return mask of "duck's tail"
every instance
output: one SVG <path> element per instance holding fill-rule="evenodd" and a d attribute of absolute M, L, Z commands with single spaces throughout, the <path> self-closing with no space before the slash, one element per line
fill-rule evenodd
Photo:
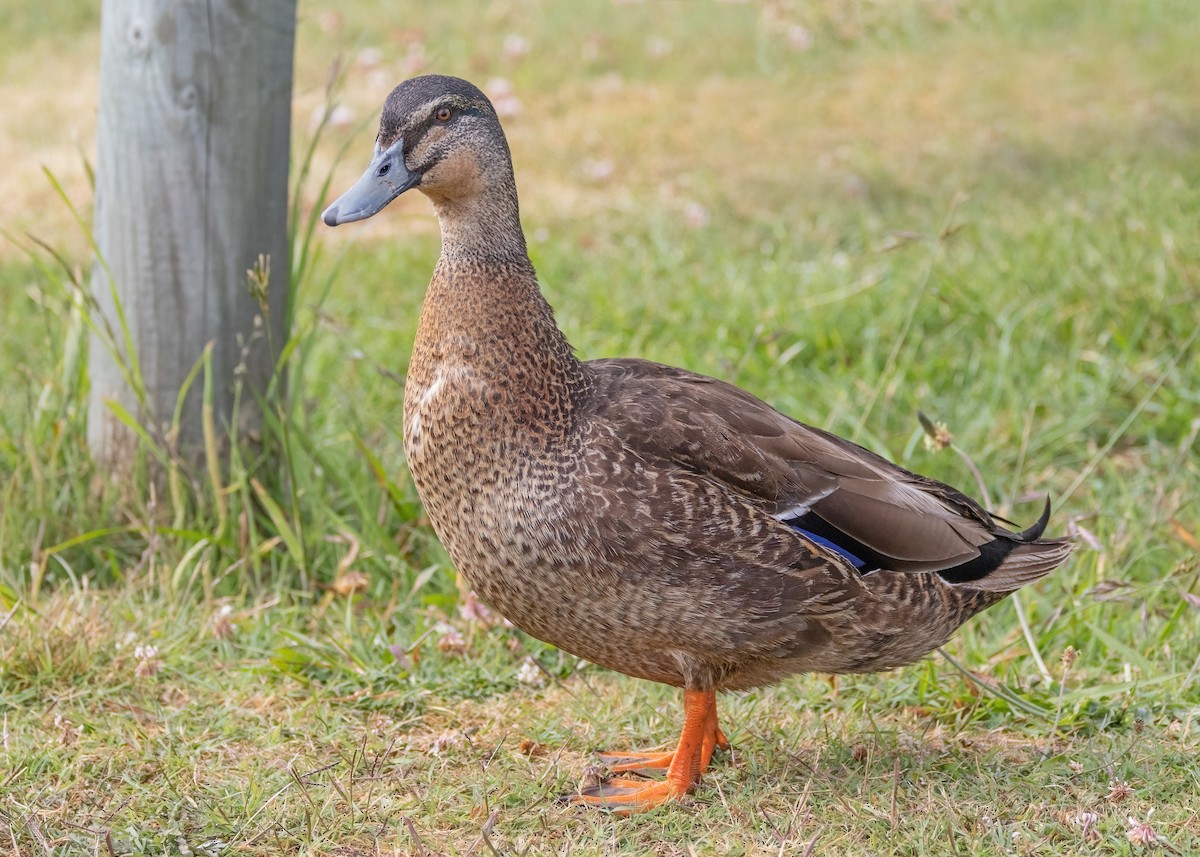
<path fill-rule="evenodd" d="M 1001 531 L 993 543 L 998 551 L 1004 551 L 1003 559 L 987 573 L 974 579 L 955 580 L 952 573 L 942 575 L 948 582 L 983 591 L 1005 595 L 1045 576 L 1065 561 L 1075 548 L 1070 537 L 1042 538 L 1050 516 L 1051 506 L 1048 497 L 1043 513 L 1035 524 L 1023 531 L 1017 532 Z"/>

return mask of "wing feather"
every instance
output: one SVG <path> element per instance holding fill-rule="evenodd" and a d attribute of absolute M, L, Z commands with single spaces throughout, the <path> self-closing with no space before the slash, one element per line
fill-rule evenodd
<path fill-rule="evenodd" d="M 1037 550 L 1016 550 L 1018 545 L 1060 543 L 1006 530 L 973 499 L 949 486 L 906 470 L 856 444 L 789 418 L 747 392 L 715 379 L 643 360 L 619 359 L 588 362 L 595 379 L 597 416 L 612 424 L 633 451 L 691 468 L 721 482 L 784 521 L 810 514 L 867 549 L 880 567 L 898 571 L 940 571 L 971 564 L 990 545 L 1001 542 L 998 564 L 1014 551 L 1012 578 L 1035 578 L 1061 562 L 1065 554 L 1053 549 L 1044 561 Z"/>

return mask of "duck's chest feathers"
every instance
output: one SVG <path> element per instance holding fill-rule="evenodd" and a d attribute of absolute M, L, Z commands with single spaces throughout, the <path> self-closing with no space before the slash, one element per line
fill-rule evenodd
<path fill-rule="evenodd" d="M 430 440 L 435 453 L 439 447 L 452 447 L 474 436 L 473 432 L 485 427 L 490 385 L 473 367 L 463 361 L 447 359 L 433 362 L 431 366 L 413 368 L 406 382 L 404 412 L 404 435 L 406 452 L 411 462 L 421 459 Z"/>
<path fill-rule="evenodd" d="M 405 392 L 404 441 L 409 468 L 430 518 L 453 555 L 455 543 L 481 539 L 489 533 L 511 531 L 514 519 L 524 519 L 529 508 L 546 509 L 570 478 L 562 450 L 570 432 L 569 422 L 554 416 L 569 409 L 569 396 L 547 389 L 547 383 L 530 366 L 501 364 L 487 359 L 468 361 L 459 353 L 447 357 L 430 352 L 412 365 Z"/>
<path fill-rule="evenodd" d="M 556 326 L 527 261 L 520 265 L 479 265 L 443 258 L 427 291 L 405 389 L 404 443 L 410 471 L 431 521 L 459 567 L 470 574 L 489 556 L 494 557 L 549 538 L 532 530 L 547 527 L 570 488 L 573 455 L 568 451 L 574 432 L 574 408 L 581 375 L 580 365 Z"/>

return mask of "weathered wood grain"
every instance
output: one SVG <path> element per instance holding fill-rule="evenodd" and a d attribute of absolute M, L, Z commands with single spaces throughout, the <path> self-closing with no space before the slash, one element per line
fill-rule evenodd
<path fill-rule="evenodd" d="M 263 389 L 282 343 L 288 280 L 287 202 L 292 77 L 296 0 L 106 0 L 102 10 L 101 77 L 97 149 L 95 235 L 102 262 L 95 264 L 92 282 L 102 325 L 116 334 L 116 355 L 94 334 L 90 346 L 89 444 L 97 458 L 114 467 L 129 461 L 136 441 L 113 415 L 108 399 L 160 428 L 170 421 L 181 385 L 209 341 L 213 341 L 214 410 L 219 427 L 230 425 L 236 379 L 243 377 L 250 388 Z M 201 383 L 195 383 L 185 402 L 178 445 L 187 456 L 201 443 Z M 129 361 L 115 307 L 121 302 L 147 397 L 143 409 L 122 371 L 120 361 Z M 271 281 L 266 319 L 248 288 L 247 273 L 262 254 L 270 258 Z M 249 388 L 241 395 L 238 418 L 244 431 L 260 422 Z"/>

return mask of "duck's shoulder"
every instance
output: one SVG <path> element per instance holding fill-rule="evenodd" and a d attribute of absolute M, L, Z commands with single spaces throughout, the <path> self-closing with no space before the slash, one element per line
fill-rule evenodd
<path fill-rule="evenodd" d="M 730 428 L 741 434 L 764 438 L 781 437 L 793 429 L 794 422 L 754 395 L 725 381 L 676 367 L 634 358 L 588 360 L 584 365 L 592 382 L 589 408 L 597 417 L 618 425 L 635 427 L 641 432 L 652 430 L 666 431 L 670 437 L 689 435 L 692 443 L 728 442 Z"/>
<path fill-rule="evenodd" d="M 650 458 L 665 459 L 706 474 L 743 493 L 773 505 L 794 502 L 798 493 L 820 493 L 822 487 L 814 483 L 807 490 L 796 482 L 818 480 L 837 474 L 876 479 L 892 465 L 864 448 L 790 418 L 756 396 L 728 382 L 683 369 L 639 359 L 603 359 L 584 363 L 590 379 L 590 393 L 585 406 L 591 419 L 613 432 L 625 445 Z"/>

